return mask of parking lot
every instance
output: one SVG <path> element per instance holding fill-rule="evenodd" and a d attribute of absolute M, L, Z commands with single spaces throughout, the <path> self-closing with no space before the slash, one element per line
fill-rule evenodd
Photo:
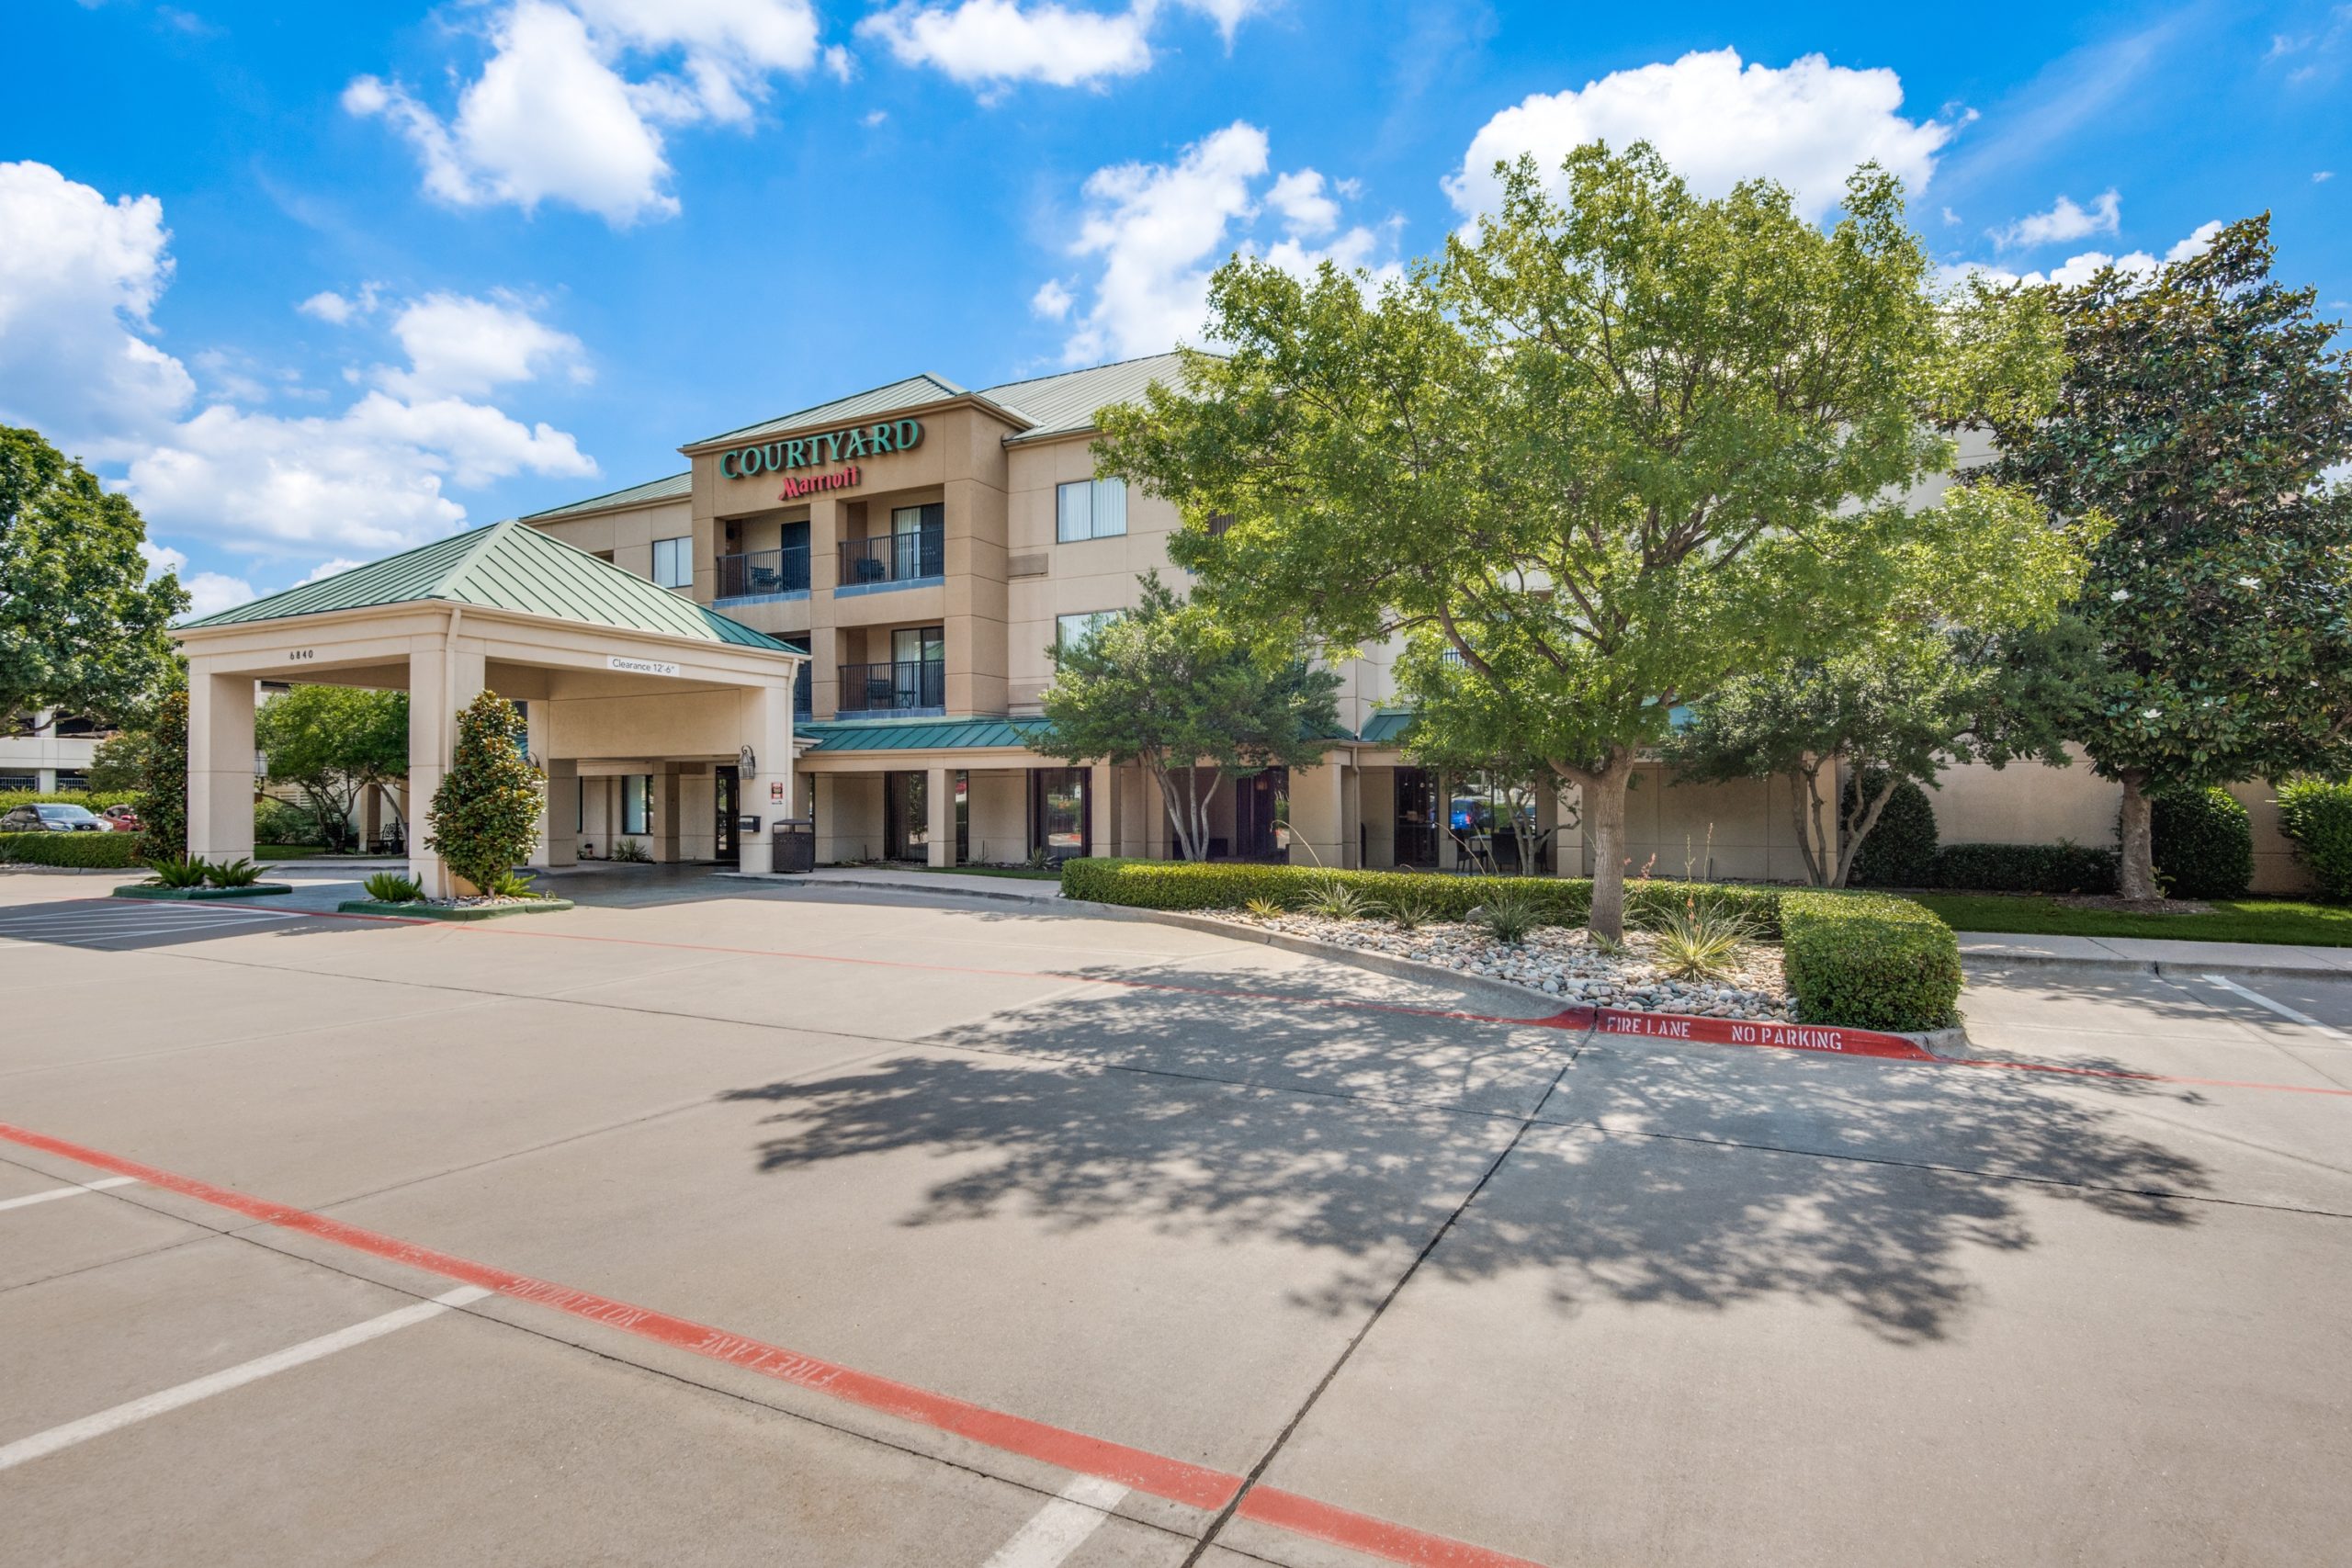
<path fill-rule="evenodd" d="M 579 882 L 573 912 L 463 926 L 334 918 L 334 886 L 232 908 L 107 902 L 95 877 L 0 877 L 0 1562 L 1055 1564 L 2311 1563 L 2343 1560 L 2352 1518 L 2352 980 L 2026 969 L 1972 976 L 1969 1062 L 1919 1064 L 1590 1036 L 1512 1020 L 1498 992 L 1405 981 L 1182 928 L 1004 903 L 697 880 Z"/>

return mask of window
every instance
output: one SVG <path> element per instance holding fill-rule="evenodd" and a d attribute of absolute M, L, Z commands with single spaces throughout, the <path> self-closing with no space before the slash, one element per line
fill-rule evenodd
<path fill-rule="evenodd" d="M 622 834 L 649 834 L 651 830 L 651 775 L 628 775 L 623 777 L 622 815 Z"/>
<path fill-rule="evenodd" d="M 1057 540 L 1067 542 L 1121 536 L 1126 533 L 1126 491 L 1124 480 L 1115 479 L 1074 481 L 1057 486 Z"/>
<path fill-rule="evenodd" d="M 692 537 L 688 536 L 655 540 L 652 545 L 652 581 L 659 586 L 674 589 L 691 587 L 693 582 Z"/>
<path fill-rule="evenodd" d="M 1119 617 L 1121 611 L 1106 611 L 1064 615 L 1057 617 L 1057 648 L 1072 648 L 1089 641 L 1104 626 Z"/>
<path fill-rule="evenodd" d="M 1043 849 L 1057 859 L 1091 854 L 1090 774 L 1085 768 L 1030 769 L 1030 844 L 1033 849 Z"/>

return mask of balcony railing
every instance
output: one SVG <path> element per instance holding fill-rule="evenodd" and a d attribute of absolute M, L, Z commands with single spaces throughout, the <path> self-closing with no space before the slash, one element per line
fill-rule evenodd
<path fill-rule="evenodd" d="M 718 576 L 716 596 L 722 599 L 759 596 L 807 591 L 810 585 L 810 550 L 807 545 L 791 547 L 720 556 L 718 559 Z"/>
<path fill-rule="evenodd" d="M 925 527 L 915 531 L 878 535 L 861 539 L 842 541 L 840 546 L 840 587 L 846 589 L 940 577 L 944 574 L 944 528 Z"/>
<path fill-rule="evenodd" d="M 944 664 L 939 660 L 840 665 L 837 712 L 845 716 L 944 708 Z"/>

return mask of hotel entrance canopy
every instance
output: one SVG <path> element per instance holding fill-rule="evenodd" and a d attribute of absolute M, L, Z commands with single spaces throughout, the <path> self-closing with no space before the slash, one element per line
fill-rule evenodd
<path fill-rule="evenodd" d="M 452 754 L 455 714 L 485 689 L 524 704 L 530 753 L 548 773 L 549 798 L 535 863 L 571 864 L 579 760 L 640 756 L 737 763 L 744 799 L 763 801 L 770 815 L 793 815 L 792 692 L 803 652 L 521 524 L 505 521 L 186 623 L 173 632 L 190 663 L 189 853 L 214 857 L 253 853 L 254 682 L 285 682 L 406 690 L 410 694 L 409 847 L 412 873 L 437 896 L 451 890 L 440 858 L 423 849 L 428 807 Z M 741 846 L 744 870 L 766 871 L 767 840 L 756 836 Z"/>

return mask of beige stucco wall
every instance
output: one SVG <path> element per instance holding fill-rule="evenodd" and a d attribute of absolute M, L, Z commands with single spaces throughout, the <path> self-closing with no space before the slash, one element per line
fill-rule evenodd
<path fill-rule="evenodd" d="M 607 555 L 614 564 L 640 577 L 651 579 L 653 539 L 692 536 L 695 531 L 694 511 L 688 500 L 675 499 L 650 504 L 534 525 L 540 531 L 590 554 Z"/>

